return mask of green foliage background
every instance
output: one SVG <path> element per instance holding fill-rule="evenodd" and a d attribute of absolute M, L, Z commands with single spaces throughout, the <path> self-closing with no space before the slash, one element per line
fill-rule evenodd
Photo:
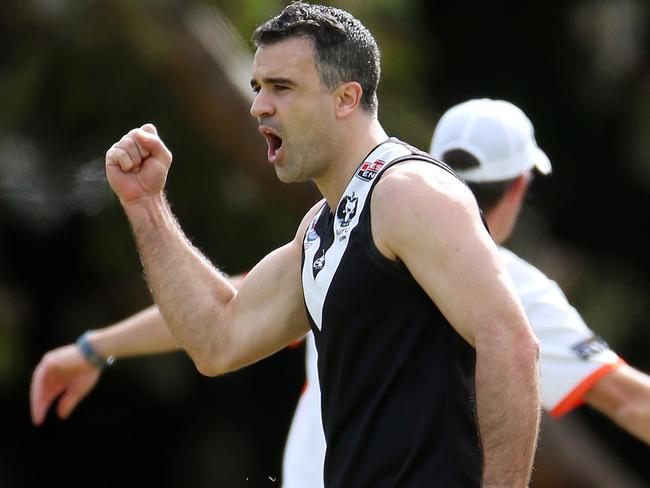
<path fill-rule="evenodd" d="M 247 269 L 267 252 L 291 238 L 314 189 L 293 197 L 282 184 L 263 185 L 209 135 L 178 76 L 170 75 L 172 37 L 161 26 L 182 26 L 185 13 L 199 5 L 218 8 L 246 40 L 256 25 L 277 12 L 287 2 L 254 0 L 191 1 L 7 0 L 0 4 L 0 403 L 3 439 L 0 449 L 0 487 L 27 487 L 53 482 L 74 486 L 277 486 L 283 440 L 302 381 L 302 349 L 288 350 L 245 370 L 213 381 L 199 376 L 184 355 L 119 361 L 68 422 L 60 423 L 52 416 L 40 430 L 29 425 L 28 386 L 32 369 L 45 351 L 73 340 L 84 331 L 116 321 L 151 303 L 126 220 L 104 181 L 103 156 L 108 147 L 130 128 L 152 120 L 176 155 L 167 193 L 186 232 L 215 262 L 232 274 Z M 504 98 L 520 105 L 535 123 L 537 139 L 554 163 L 553 176 L 535 182 L 532 200 L 511 245 L 559 282 L 590 325 L 633 365 L 650 372 L 648 217 L 650 190 L 650 59 L 648 35 L 650 8 L 642 0 L 498 3 L 377 0 L 332 2 L 355 13 L 375 34 L 382 50 L 383 70 L 380 88 L 380 119 L 391 134 L 426 149 L 438 116 L 452 104 L 474 97 Z M 594 432 L 615 450 L 629 452 L 623 462 L 648 481 L 647 448 L 591 412 L 578 411 Z"/>

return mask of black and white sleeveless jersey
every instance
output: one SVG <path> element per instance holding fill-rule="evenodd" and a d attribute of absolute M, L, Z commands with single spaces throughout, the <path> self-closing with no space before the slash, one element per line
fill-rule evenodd
<path fill-rule="evenodd" d="M 451 326 L 401 262 L 393 262 L 380 253 L 371 237 L 370 202 L 372 190 L 386 168 L 403 160 L 423 159 L 451 172 L 445 165 L 392 137 L 374 149 L 357 168 L 334 213 L 326 203 L 313 219 L 304 236 L 302 272 L 303 289 L 308 315 L 317 345 L 323 421 L 327 444 L 324 477 L 327 488 L 436 487 L 471 487 L 480 485 L 482 459 L 476 419 L 474 381 L 475 351 Z"/>

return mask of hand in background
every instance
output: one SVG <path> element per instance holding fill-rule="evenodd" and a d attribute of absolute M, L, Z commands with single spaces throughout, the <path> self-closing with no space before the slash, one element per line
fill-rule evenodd
<path fill-rule="evenodd" d="M 68 345 L 50 351 L 45 354 L 35 369 L 32 378 L 30 389 L 30 405 L 32 421 L 37 426 L 42 425 L 47 412 L 54 401 L 60 396 L 57 405 L 57 414 L 60 419 L 66 419 L 82 399 L 86 397 L 96 384 L 101 374 L 101 370 L 89 363 L 76 345 Z"/>

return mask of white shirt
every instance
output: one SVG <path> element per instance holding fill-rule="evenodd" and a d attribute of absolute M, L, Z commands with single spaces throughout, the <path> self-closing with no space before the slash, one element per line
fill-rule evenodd
<path fill-rule="evenodd" d="M 306 336 L 306 385 L 298 402 L 286 443 L 283 461 L 283 488 L 320 488 L 324 487 L 323 474 L 326 443 L 323 430 L 321 416 L 321 397 L 318 379 L 317 362 L 317 353 L 313 333 L 309 332 Z"/>
<path fill-rule="evenodd" d="M 601 378 L 622 363 L 621 359 L 587 327 L 579 314 L 569 303 L 559 286 L 536 268 L 507 249 L 500 247 L 501 255 L 532 327 L 540 343 L 540 378 L 543 406 L 553 416 L 560 416 L 581 404 L 583 395 Z M 312 332 L 306 336 L 306 367 L 307 385 L 299 401 L 290 429 L 285 449 L 283 464 L 283 488 L 323 488 L 323 466 L 326 446 L 320 412 L 320 391 L 318 386 L 317 355 Z"/>
<path fill-rule="evenodd" d="M 577 311 L 570 304 L 559 286 L 536 268 L 507 249 L 500 247 L 502 259 L 511 277 L 532 328 L 540 343 L 540 376 L 543 407 L 553 416 L 561 416 L 581 403 L 583 395 L 603 376 L 617 367 L 622 361 L 608 346 L 589 329 Z"/>

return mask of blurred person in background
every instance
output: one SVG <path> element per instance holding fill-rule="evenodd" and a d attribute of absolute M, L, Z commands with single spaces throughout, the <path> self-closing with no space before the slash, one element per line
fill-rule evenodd
<path fill-rule="evenodd" d="M 452 171 L 423 152 L 386 135 L 377 119 L 376 87 L 379 79 L 379 52 L 371 35 L 354 17 L 338 9 L 296 2 L 256 30 L 252 86 L 256 94 L 251 110 L 268 145 L 268 158 L 282 182 L 313 180 L 325 198 L 306 214 L 293 241 L 264 258 L 241 284 L 239 291 L 189 243 L 175 220 L 162 193 L 172 156 L 150 123 L 129 132 L 108 151 L 106 163 L 109 182 L 130 221 L 152 293 L 167 326 L 201 371 L 213 377 L 266 357 L 312 329 L 319 354 L 318 366 L 324 431 L 328 441 L 324 467 L 325 486 L 442 485 L 525 486 L 529 481 L 538 428 L 537 344 L 470 191 Z M 74 352 L 100 367 L 110 362 L 110 356 L 92 336 L 83 335 Z M 34 421 L 42 421 L 44 413 L 42 386 L 56 384 L 38 367 L 32 390 Z M 158 322 L 157 310 L 151 307 L 136 320 L 146 323 Z M 77 402 L 64 392 L 60 412 L 67 415 Z M 97 378 L 89 373 L 79 380 L 78 391 L 90 389 Z M 142 335 L 133 349 L 122 349 L 118 354 L 142 353 Z M 169 336 L 160 335 L 153 340 L 168 345 Z"/>
<path fill-rule="evenodd" d="M 620 426 L 646 443 L 650 445 L 650 377 L 627 364 L 596 334 L 588 327 L 557 284 L 532 265 L 502 246 L 514 229 L 530 183 L 535 173 L 546 175 L 551 173 L 551 162 L 536 142 L 532 123 L 522 110 L 506 100 L 474 99 L 459 104 L 449 109 L 441 118 L 433 134 L 430 152 L 456 170 L 468 183 L 484 212 L 491 234 L 499 246 L 499 250 L 541 346 L 540 356 L 542 404 L 552 417 L 559 417 L 584 403 L 603 413 Z"/>

